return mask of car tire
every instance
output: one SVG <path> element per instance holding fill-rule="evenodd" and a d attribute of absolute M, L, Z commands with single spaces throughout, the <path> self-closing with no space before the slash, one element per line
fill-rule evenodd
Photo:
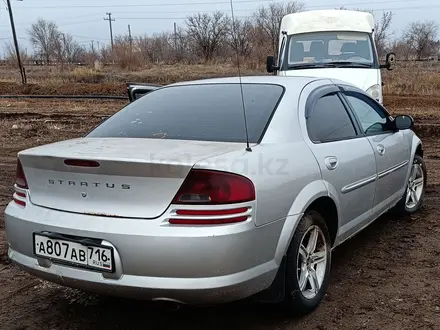
<path fill-rule="evenodd" d="M 409 178 L 405 186 L 405 193 L 396 205 L 395 210 L 398 214 L 412 214 L 418 212 L 423 204 L 426 189 L 427 177 L 427 173 L 426 166 L 424 160 L 421 156 L 416 154 L 412 163 Z M 422 185 L 419 191 L 414 182 L 420 182 L 421 179 Z M 410 196 L 408 196 L 412 191 L 417 200 L 415 203 Z M 410 200 L 406 201 L 408 197 Z"/>
<path fill-rule="evenodd" d="M 299 223 L 287 252 L 286 265 L 286 293 L 285 304 L 288 314 L 293 315 L 302 315 L 310 313 L 318 307 L 326 293 L 329 281 L 331 264 L 331 240 L 328 228 L 323 218 L 318 212 L 312 210 L 305 213 Z M 315 249 L 310 248 L 314 246 L 309 244 L 312 235 L 317 235 L 317 239 L 315 245 Z M 321 261 L 319 264 L 314 264 L 313 260 L 317 258 Z M 313 287 L 318 287 L 317 291 L 313 293 Z M 325 256 L 325 261 L 321 260 Z"/>

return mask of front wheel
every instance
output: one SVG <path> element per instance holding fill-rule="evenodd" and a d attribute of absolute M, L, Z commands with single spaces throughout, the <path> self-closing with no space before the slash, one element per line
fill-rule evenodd
<path fill-rule="evenodd" d="M 423 203 L 425 192 L 427 179 L 427 175 L 426 166 L 424 161 L 422 157 L 416 154 L 412 163 L 411 170 L 406 186 L 405 194 L 403 195 L 401 199 L 396 206 L 396 210 L 400 213 L 405 214 L 412 214 L 418 211 L 421 207 Z"/>
<path fill-rule="evenodd" d="M 331 240 L 327 226 L 322 216 L 317 211 L 308 211 L 301 220 L 294 235 L 287 254 L 286 281 L 286 303 L 289 314 L 297 315 L 310 313 L 320 304 L 327 290 L 330 273 L 331 257 Z"/>

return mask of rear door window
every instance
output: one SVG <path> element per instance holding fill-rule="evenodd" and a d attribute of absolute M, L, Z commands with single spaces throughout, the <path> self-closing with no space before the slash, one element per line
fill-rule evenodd
<path fill-rule="evenodd" d="M 225 84 L 212 84 L 186 85 L 165 87 L 147 94 L 141 98 L 130 104 L 104 122 L 89 134 L 88 137 L 119 137 L 142 138 L 173 139 L 230 142 L 246 142 L 245 124 L 240 87 L 238 83 L 229 83 Z M 251 143 L 259 142 L 285 90 L 282 86 L 271 84 L 243 84 L 243 91 L 249 137 Z"/>

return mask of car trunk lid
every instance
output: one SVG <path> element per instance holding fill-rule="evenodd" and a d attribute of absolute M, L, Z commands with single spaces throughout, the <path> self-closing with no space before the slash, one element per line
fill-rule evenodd
<path fill-rule="evenodd" d="M 71 212 L 109 216 L 152 219 L 160 216 L 167 208 L 194 164 L 204 159 L 244 148 L 242 143 L 191 141 L 156 139 L 115 138 L 81 138 L 33 148 L 19 153 L 29 187 L 29 195 L 32 203 L 44 207 Z M 83 161 L 93 161 L 89 163 Z"/>

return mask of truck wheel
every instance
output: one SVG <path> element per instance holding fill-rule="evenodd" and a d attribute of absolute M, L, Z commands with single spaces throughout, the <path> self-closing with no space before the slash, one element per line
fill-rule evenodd
<path fill-rule="evenodd" d="M 331 240 L 327 226 L 323 218 L 318 212 L 312 210 L 305 213 L 299 223 L 287 253 L 286 276 L 286 304 L 289 314 L 296 315 L 306 314 L 311 312 L 319 305 L 327 291 L 330 273 L 331 263 Z"/>

